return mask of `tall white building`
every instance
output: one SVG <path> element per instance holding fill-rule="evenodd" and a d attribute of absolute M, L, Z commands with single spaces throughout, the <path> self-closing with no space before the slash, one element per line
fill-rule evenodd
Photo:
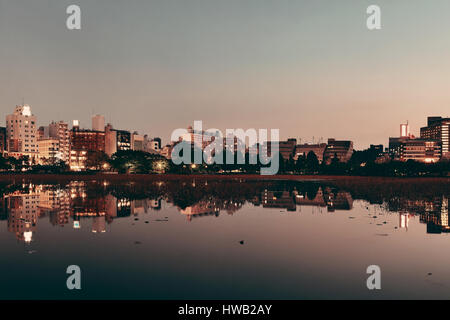
<path fill-rule="evenodd" d="M 31 107 L 26 104 L 22 106 L 16 106 L 13 114 L 7 115 L 6 118 L 6 128 L 7 148 L 9 155 L 18 158 L 22 156 L 28 156 L 32 159 L 37 159 L 39 150 L 38 149 L 37 136 L 36 117 L 32 114 Z"/>
<path fill-rule="evenodd" d="M 98 114 L 92 116 L 92 130 L 95 131 L 99 131 L 104 132 L 105 130 L 105 119 L 103 115 L 98 115 Z"/>

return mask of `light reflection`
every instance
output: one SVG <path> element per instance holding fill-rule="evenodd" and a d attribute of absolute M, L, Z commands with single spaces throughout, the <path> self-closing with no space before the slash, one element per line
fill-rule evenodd
<path fill-rule="evenodd" d="M 33 242 L 38 231 L 38 221 L 46 219 L 55 227 L 63 227 L 72 223 L 72 229 L 80 229 L 82 224 L 88 224 L 92 233 L 99 234 L 106 233 L 115 219 L 143 216 L 162 209 L 162 201 L 174 207 L 189 221 L 203 217 L 219 217 L 222 212 L 232 216 L 246 205 L 268 209 L 274 209 L 278 212 L 300 213 L 302 207 L 309 207 L 321 213 L 339 213 L 353 210 L 355 201 L 369 202 L 370 205 L 364 205 L 369 215 L 398 214 L 398 229 L 409 230 L 411 219 L 418 217 L 420 222 L 426 225 L 426 232 L 430 234 L 450 233 L 448 214 L 448 194 L 438 196 L 407 193 L 402 196 L 381 195 L 377 193 L 358 194 L 359 188 L 348 190 L 324 183 L 264 182 L 245 183 L 240 179 L 235 182 L 204 181 L 200 183 L 193 180 L 189 183 L 176 181 L 156 181 L 149 184 L 131 183 L 116 185 L 106 181 L 93 182 L 73 181 L 65 185 L 37 184 L 26 183 L 7 186 L 0 201 L 0 220 L 7 220 L 8 231 L 16 235 L 17 240 L 27 243 Z"/>

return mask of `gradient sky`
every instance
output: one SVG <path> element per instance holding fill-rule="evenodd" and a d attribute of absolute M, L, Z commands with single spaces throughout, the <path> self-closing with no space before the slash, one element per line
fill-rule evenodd
<path fill-rule="evenodd" d="M 449 116 L 450 96 L 450 1 L 446 0 L 339 0 L 175 0 L 0 0 L 0 125 L 4 124 L 5 116 L 24 100 L 31 105 L 40 125 L 46 125 L 52 120 L 81 120 L 81 126 L 90 127 L 91 113 L 102 113 L 116 128 L 132 130 L 163 138 L 163 143 L 167 143 L 173 130 L 193 125 L 193 120 L 203 120 L 204 128 L 280 128 L 280 138 L 296 137 L 304 142 L 332 137 L 353 140 L 357 148 L 367 147 L 371 143 L 387 143 L 388 136 L 398 136 L 400 123 L 409 121 L 413 135 L 418 134 L 428 115 Z M 79 4 L 82 10 L 82 31 L 66 30 L 66 7 L 71 4 Z M 382 10 L 382 31 L 369 31 L 366 27 L 366 8 L 371 4 L 378 4 Z"/>

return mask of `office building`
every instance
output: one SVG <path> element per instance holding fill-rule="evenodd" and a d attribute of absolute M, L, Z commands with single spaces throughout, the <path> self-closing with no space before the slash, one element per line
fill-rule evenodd
<path fill-rule="evenodd" d="M 446 159 L 450 159 L 449 143 L 450 125 L 450 118 L 445 118 L 438 116 L 428 117 L 428 122 L 426 127 L 421 128 L 420 132 L 421 136 L 421 139 L 436 140 L 440 142 L 442 149 L 441 148 L 442 153 L 442 157 Z"/>
<path fill-rule="evenodd" d="M 297 141 L 295 138 L 291 138 L 286 141 L 279 141 L 278 144 L 278 150 L 284 160 L 289 160 L 294 158 L 296 149 Z M 266 155 L 270 157 L 272 156 L 272 146 L 273 142 L 271 141 L 265 141 L 261 146 L 262 150 L 262 154 L 265 156 Z"/>
<path fill-rule="evenodd" d="M 112 125 L 108 124 L 105 130 L 105 151 L 108 156 L 112 156 L 114 154 L 119 151 L 126 151 L 132 149 L 132 134 L 128 131 L 122 130 L 118 130 L 114 129 Z"/>
<path fill-rule="evenodd" d="M 353 142 L 344 140 L 336 140 L 331 137 L 328 141 L 327 147 L 324 154 L 324 158 L 327 163 L 331 162 L 333 158 L 337 159 L 341 162 L 347 162 L 351 159 L 353 152 Z"/>
<path fill-rule="evenodd" d="M 321 163 L 322 163 L 324 155 L 327 146 L 324 142 L 319 144 L 305 144 L 297 145 L 295 149 L 294 160 L 296 160 L 297 161 L 299 157 L 307 157 L 307 155 L 311 152 L 313 152 L 316 156 L 320 164 Z"/>
<path fill-rule="evenodd" d="M 403 141 L 400 145 L 400 153 L 399 160 L 402 161 L 414 160 L 419 162 L 430 163 L 438 162 L 440 159 L 442 154 L 440 141 L 433 140 L 415 139 L 410 139 Z"/>

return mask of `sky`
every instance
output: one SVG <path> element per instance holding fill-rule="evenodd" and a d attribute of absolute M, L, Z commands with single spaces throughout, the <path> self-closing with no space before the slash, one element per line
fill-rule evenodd
<path fill-rule="evenodd" d="M 4 125 L 6 115 L 12 112 L 15 106 L 24 102 L 31 105 L 40 125 L 46 125 L 53 120 L 80 120 L 82 127 L 90 128 L 92 114 L 102 114 L 114 127 L 161 137 L 167 144 L 174 129 L 187 127 L 197 120 L 202 120 L 204 129 L 217 128 L 221 130 L 238 128 L 279 129 L 282 140 L 292 137 L 302 142 L 325 141 L 330 137 L 353 140 L 357 149 L 365 148 L 372 144 L 387 144 L 389 136 L 399 136 L 399 124 L 409 121 L 412 133 L 417 135 L 429 115 L 449 116 L 450 96 L 450 0 L 370 0 L 149 0 L 0 0 L 0 125 Z M 66 25 L 66 9 L 71 3 L 81 7 L 81 30 L 67 30 Z M 380 5 L 382 30 L 369 31 L 366 26 L 367 7 L 372 4 Z"/>

